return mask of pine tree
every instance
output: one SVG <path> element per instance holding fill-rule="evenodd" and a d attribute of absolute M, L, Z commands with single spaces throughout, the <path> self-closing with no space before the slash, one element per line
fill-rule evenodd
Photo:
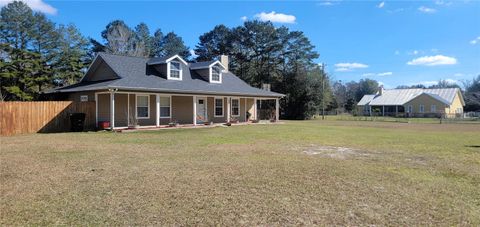
<path fill-rule="evenodd" d="M 67 26 L 61 25 L 59 28 L 59 32 L 61 36 L 60 41 L 58 57 L 58 63 L 56 66 L 56 70 L 54 79 L 54 83 L 59 86 L 68 85 L 75 83 L 82 77 L 91 60 L 91 58 L 88 53 L 89 46 L 88 44 L 88 40 L 82 36 L 77 28 L 72 24 Z"/>
<path fill-rule="evenodd" d="M 173 32 L 170 32 L 162 38 L 161 45 L 162 50 L 160 56 L 168 56 L 176 54 L 180 55 L 180 56 L 188 61 L 191 55 L 188 47 L 184 44 L 183 39 Z"/>

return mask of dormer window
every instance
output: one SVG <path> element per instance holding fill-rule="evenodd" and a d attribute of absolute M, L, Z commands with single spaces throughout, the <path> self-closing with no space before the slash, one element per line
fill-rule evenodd
<path fill-rule="evenodd" d="M 222 66 L 221 68 L 218 64 L 210 67 L 210 83 L 221 83 L 222 81 Z"/>
<path fill-rule="evenodd" d="M 168 63 L 169 67 L 168 79 L 177 80 L 181 80 L 182 71 L 180 62 L 175 61 L 171 61 Z"/>
<path fill-rule="evenodd" d="M 211 80 L 214 82 L 220 82 L 220 80 L 221 68 L 217 66 L 213 66 L 212 69 L 212 76 Z"/>

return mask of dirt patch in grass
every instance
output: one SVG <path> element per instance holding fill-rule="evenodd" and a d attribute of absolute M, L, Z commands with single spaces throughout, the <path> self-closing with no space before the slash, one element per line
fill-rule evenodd
<path fill-rule="evenodd" d="M 327 157 L 331 158 L 344 160 L 345 159 L 363 157 L 369 157 L 375 154 L 372 153 L 374 152 L 370 152 L 363 150 L 346 147 L 329 146 L 315 145 L 311 145 L 299 148 L 296 149 L 303 151 L 301 152 L 307 155 Z"/>

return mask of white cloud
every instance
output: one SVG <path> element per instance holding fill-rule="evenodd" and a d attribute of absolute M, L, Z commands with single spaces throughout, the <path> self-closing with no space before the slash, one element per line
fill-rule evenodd
<path fill-rule="evenodd" d="M 384 73 L 379 73 L 376 75 L 381 76 L 389 76 L 394 74 L 391 72 L 382 72 Z"/>
<path fill-rule="evenodd" d="M 377 8 L 383 8 L 385 6 L 385 2 L 383 1 L 377 5 Z"/>
<path fill-rule="evenodd" d="M 42 1 L 44 0 L 20 0 L 22 1 L 28 5 L 32 10 L 42 12 L 47 14 L 56 15 L 58 10 L 50 5 L 44 2 Z M 0 0 L 0 7 L 2 7 L 14 1 L 15 0 Z"/>
<path fill-rule="evenodd" d="M 428 87 L 428 86 L 437 85 L 439 82 L 439 80 L 435 81 L 422 81 L 414 83 L 409 84 L 412 85 L 422 84 Z M 458 80 L 447 78 L 449 79 L 441 79 L 447 82 L 448 83 L 452 83 L 459 84 L 459 81 Z"/>
<path fill-rule="evenodd" d="M 393 75 L 393 72 L 384 72 L 382 73 L 366 73 L 361 75 L 365 77 L 378 76 L 388 76 Z"/>
<path fill-rule="evenodd" d="M 407 65 L 423 65 L 427 66 L 446 65 L 453 65 L 457 63 L 457 59 L 456 58 L 440 55 L 437 55 L 433 56 L 426 56 L 414 59 L 408 62 L 407 61 Z"/>
<path fill-rule="evenodd" d="M 438 84 L 438 81 L 422 81 L 413 83 L 409 84 L 411 85 L 416 85 L 420 84 L 424 85 L 428 87 L 429 86 Z"/>
<path fill-rule="evenodd" d="M 418 10 L 424 13 L 434 13 L 438 10 L 432 8 L 424 7 L 426 6 L 422 6 L 418 8 Z"/>
<path fill-rule="evenodd" d="M 249 18 L 247 16 L 243 16 L 239 19 L 243 20 L 241 21 L 245 21 Z"/>
<path fill-rule="evenodd" d="M 458 80 L 452 79 L 445 79 L 446 82 L 450 83 L 454 83 L 458 84 L 460 82 Z"/>
<path fill-rule="evenodd" d="M 437 5 L 444 6 L 448 6 L 452 5 L 452 2 L 447 2 L 442 0 L 439 0 L 435 1 L 436 6 Z"/>
<path fill-rule="evenodd" d="M 323 6 L 331 6 L 336 5 L 342 0 L 322 0 L 322 1 L 316 4 L 316 5 Z"/>
<path fill-rule="evenodd" d="M 283 14 L 281 13 L 277 13 L 274 11 L 273 11 L 269 13 L 262 12 L 258 14 L 255 15 L 255 18 L 259 19 L 261 21 L 269 21 L 279 23 L 295 23 L 296 21 L 296 17 L 292 15 Z"/>
<path fill-rule="evenodd" d="M 475 45 L 478 43 L 480 43 L 480 36 L 478 36 L 478 37 L 470 41 L 470 44 Z"/>
<path fill-rule="evenodd" d="M 336 67 L 335 71 L 342 72 L 351 71 L 355 69 L 369 68 L 368 67 L 368 65 L 360 63 L 339 63 L 335 64 L 335 68 Z"/>

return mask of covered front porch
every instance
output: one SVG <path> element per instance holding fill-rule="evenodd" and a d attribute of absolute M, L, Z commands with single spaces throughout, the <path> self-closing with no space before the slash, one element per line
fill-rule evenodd
<path fill-rule="evenodd" d="M 369 108 L 368 113 L 372 116 L 390 116 L 394 117 L 403 116 L 405 115 L 405 110 L 404 106 L 400 105 L 390 105 L 386 106 L 369 106 Z"/>
<path fill-rule="evenodd" d="M 255 97 L 233 96 L 224 96 L 196 94 L 185 94 L 151 93 L 124 91 L 113 90 L 95 93 L 96 107 L 96 120 L 98 128 L 105 128 L 101 126 L 107 125 L 109 129 L 122 129 L 132 127 L 161 127 L 181 125 L 198 125 L 226 123 L 244 123 L 254 121 L 262 120 L 261 112 L 258 107 L 262 100 L 271 100 L 275 103 L 273 112 L 276 114 L 269 119 L 279 121 L 279 98 L 275 97 Z"/>

